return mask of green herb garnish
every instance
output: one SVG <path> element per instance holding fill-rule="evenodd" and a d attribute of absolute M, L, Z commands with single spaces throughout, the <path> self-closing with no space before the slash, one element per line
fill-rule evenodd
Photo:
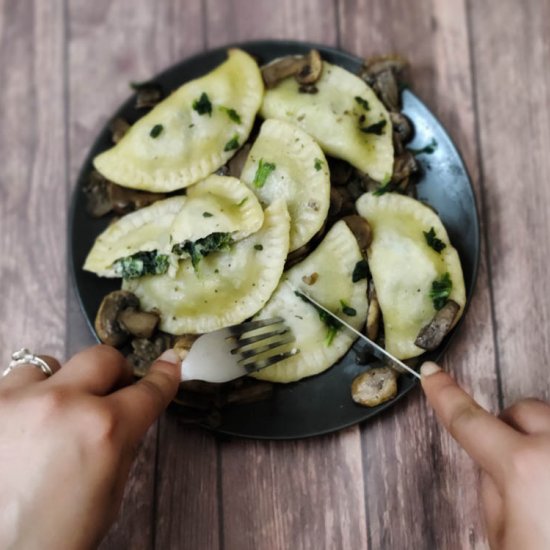
<path fill-rule="evenodd" d="M 366 110 L 369 110 L 370 108 L 368 101 L 358 96 L 354 96 L 356 97 L 354 98 L 357 103 Z"/>
<path fill-rule="evenodd" d="M 343 313 L 347 315 L 348 316 L 356 316 L 357 313 L 355 309 L 349 306 L 344 300 L 340 300 L 340 302 L 342 309 Z"/>
<path fill-rule="evenodd" d="M 129 256 L 117 259 L 113 264 L 114 269 L 116 274 L 120 276 L 124 279 L 133 279 L 141 277 L 145 275 L 158 275 L 166 273 L 169 267 L 169 259 L 168 255 L 160 254 L 156 251 L 142 251 Z"/>
<path fill-rule="evenodd" d="M 435 231 L 432 226 L 428 232 L 423 231 L 427 244 L 439 254 L 447 245 L 437 237 Z"/>
<path fill-rule="evenodd" d="M 373 192 L 373 195 L 378 196 L 380 196 L 392 190 L 392 186 L 391 183 L 387 183 L 387 184 L 380 186 L 377 190 Z"/>
<path fill-rule="evenodd" d="M 266 162 L 262 159 L 260 159 L 256 173 L 253 180 L 253 185 L 257 188 L 261 188 L 265 184 L 266 180 L 271 173 L 276 169 L 276 165 L 274 163 Z"/>
<path fill-rule="evenodd" d="M 380 121 L 372 124 L 366 127 L 360 129 L 363 133 L 378 135 L 378 136 L 382 135 L 384 129 L 386 125 L 386 120 L 382 120 Z"/>
<path fill-rule="evenodd" d="M 235 109 L 231 108 L 228 108 L 224 106 L 220 106 L 220 110 L 221 110 L 227 114 L 231 120 L 239 124 L 241 123 L 241 118 L 240 116 Z"/>
<path fill-rule="evenodd" d="M 333 340 L 337 333 L 343 326 L 338 320 L 316 305 L 311 302 L 302 294 L 298 291 L 295 291 L 294 294 L 313 307 L 318 313 L 320 320 L 324 323 L 327 328 L 327 331 L 325 339 L 325 343 L 328 347 L 332 344 Z"/>
<path fill-rule="evenodd" d="M 263 245 L 261 244 L 255 244 L 254 247 L 255 250 L 262 251 L 263 249 Z"/>
<path fill-rule="evenodd" d="M 366 260 L 360 260 L 355 266 L 352 275 L 352 282 L 355 283 L 359 281 L 368 277 L 369 273 L 369 269 L 368 264 Z"/>
<path fill-rule="evenodd" d="M 198 99 L 195 99 L 192 104 L 193 110 L 197 111 L 199 115 L 209 114 L 207 115 L 211 116 L 212 112 L 212 105 L 207 94 L 203 92 Z"/>
<path fill-rule="evenodd" d="M 163 125 L 159 124 L 158 124 L 154 126 L 153 127 L 150 132 L 150 137 L 155 138 L 157 138 L 163 130 Z"/>
<path fill-rule="evenodd" d="M 224 151 L 226 152 L 238 149 L 239 147 L 238 134 L 236 134 L 225 144 Z"/>
<path fill-rule="evenodd" d="M 203 212 L 202 216 L 206 218 L 213 217 L 213 214 L 209 212 L 205 211 L 206 212 Z"/>
<path fill-rule="evenodd" d="M 185 252 L 190 255 L 193 266 L 196 272 L 202 258 L 207 256 L 211 252 L 223 250 L 228 248 L 234 243 L 230 233 L 216 232 L 203 238 L 193 241 L 186 241 L 177 244 L 172 247 L 172 253 L 182 256 Z"/>
<path fill-rule="evenodd" d="M 408 148 L 409 151 L 414 155 L 426 154 L 430 154 L 434 153 L 438 145 L 436 140 L 433 137 L 429 144 L 421 148 L 416 149 L 412 148 Z"/>
<path fill-rule="evenodd" d="M 320 171 L 321 170 L 323 165 L 322 161 L 318 158 L 315 158 L 314 163 L 314 167 L 316 171 Z"/>
<path fill-rule="evenodd" d="M 441 310 L 447 302 L 449 297 L 452 290 L 452 282 L 449 273 L 447 272 L 438 279 L 433 281 L 431 290 L 429 295 L 433 302 L 433 305 L 436 310 Z"/>

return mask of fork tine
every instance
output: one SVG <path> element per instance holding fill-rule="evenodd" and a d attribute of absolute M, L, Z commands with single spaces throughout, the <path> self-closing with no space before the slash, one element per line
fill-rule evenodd
<path fill-rule="evenodd" d="M 269 332 L 246 338 L 238 338 L 237 341 L 238 347 L 232 350 L 231 353 L 234 354 L 238 352 L 238 350 L 248 345 L 253 344 L 272 337 L 286 334 L 290 331 L 289 327 L 283 326 L 280 328 Z"/>
<path fill-rule="evenodd" d="M 247 332 L 261 328 L 272 324 L 274 325 L 280 323 L 284 321 L 284 319 L 280 317 L 274 317 L 274 318 L 252 321 L 245 322 L 228 328 L 233 336 L 240 337 Z"/>
<path fill-rule="evenodd" d="M 287 331 L 284 338 L 279 339 L 263 346 L 258 346 L 247 350 L 239 351 L 242 349 L 240 347 L 233 349 L 230 353 L 239 353 L 243 359 L 245 359 L 256 356 L 284 345 L 293 342 L 295 339 L 294 335 L 289 331 Z"/>
<path fill-rule="evenodd" d="M 275 364 L 283 360 L 293 356 L 300 352 L 298 351 L 300 350 L 294 349 L 283 353 L 277 354 L 261 360 L 257 362 L 252 361 L 245 364 L 244 359 L 238 362 L 250 373 L 255 372 L 263 369 L 267 367 Z"/>

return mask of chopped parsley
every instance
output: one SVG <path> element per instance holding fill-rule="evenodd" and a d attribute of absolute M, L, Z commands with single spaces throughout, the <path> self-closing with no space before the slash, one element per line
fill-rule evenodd
<path fill-rule="evenodd" d="M 203 92 L 198 99 L 194 99 L 192 106 L 195 111 L 200 115 L 208 114 L 210 117 L 212 113 L 212 104 L 207 94 Z"/>
<path fill-rule="evenodd" d="M 369 110 L 370 108 L 368 101 L 358 96 L 354 96 L 356 97 L 354 98 L 357 103 L 366 110 Z"/>
<path fill-rule="evenodd" d="M 390 181 L 389 183 L 380 186 L 377 190 L 373 192 L 373 195 L 378 196 L 380 196 L 388 192 L 392 191 L 392 185 Z"/>
<path fill-rule="evenodd" d="M 206 212 L 203 212 L 202 216 L 206 218 L 214 217 L 213 216 L 213 214 L 209 212 L 205 211 Z"/>
<path fill-rule="evenodd" d="M 386 120 L 380 120 L 379 122 L 375 123 L 363 128 L 360 128 L 361 131 L 368 134 L 372 134 L 377 135 L 379 136 L 383 134 L 383 131 L 387 123 Z"/>
<path fill-rule="evenodd" d="M 186 253 L 190 255 L 193 268 L 197 271 L 201 260 L 212 252 L 227 249 L 234 243 L 230 233 L 215 232 L 207 236 L 194 241 L 184 241 L 173 246 L 172 250 L 173 254 L 182 255 Z"/>
<path fill-rule="evenodd" d="M 437 237 L 435 231 L 432 226 L 429 232 L 423 231 L 427 244 L 439 254 L 447 245 Z"/>
<path fill-rule="evenodd" d="M 155 138 L 156 138 L 160 135 L 163 130 L 163 125 L 159 124 L 158 124 L 154 126 L 153 127 L 150 132 L 150 137 Z"/>
<path fill-rule="evenodd" d="M 343 325 L 335 318 L 330 315 L 322 309 L 317 306 L 311 302 L 304 296 L 299 292 L 295 290 L 294 294 L 313 307 L 318 313 L 320 319 L 324 324 L 326 326 L 327 330 L 325 338 L 325 343 L 328 347 L 331 345 L 337 333 L 341 329 Z"/>
<path fill-rule="evenodd" d="M 142 251 L 129 256 L 120 258 L 115 261 L 113 265 L 116 274 L 127 280 L 141 277 L 145 275 L 158 275 L 166 273 L 169 267 L 169 256 L 164 254 L 160 254 L 156 251 Z"/>
<path fill-rule="evenodd" d="M 241 118 L 237 111 L 236 110 L 232 108 L 228 108 L 224 106 L 220 106 L 220 110 L 221 110 L 227 114 L 231 120 L 239 124 L 241 123 Z"/>
<path fill-rule="evenodd" d="M 439 278 L 433 281 L 431 290 L 429 295 L 433 302 L 433 305 L 436 310 L 441 310 L 447 302 L 449 297 L 452 290 L 452 282 L 450 276 L 448 272 L 447 272 Z"/>
<path fill-rule="evenodd" d="M 350 307 L 344 300 L 340 300 L 340 302 L 342 309 L 343 313 L 348 316 L 356 316 L 357 312 L 355 308 Z"/>
<path fill-rule="evenodd" d="M 356 263 L 352 275 L 352 282 L 355 283 L 359 281 L 368 277 L 369 273 L 369 269 L 367 261 L 363 259 Z"/>
<path fill-rule="evenodd" d="M 255 244 L 254 247 L 255 250 L 262 251 L 263 249 L 263 245 L 261 244 Z"/>
<path fill-rule="evenodd" d="M 314 163 L 314 167 L 316 171 L 320 171 L 321 170 L 323 165 L 322 161 L 318 158 L 315 158 Z"/>
<path fill-rule="evenodd" d="M 270 174 L 276 169 L 276 165 L 274 163 L 266 162 L 262 159 L 260 159 L 257 170 L 254 177 L 253 181 L 253 185 L 257 188 L 262 188 Z"/>
<path fill-rule="evenodd" d="M 426 154 L 430 154 L 434 153 L 438 145 L 436 140 L 433 137 L 432 140 L 425 146 L 421 148 L 413 149 L 415 148 L 408 148 L 409 151 L 414 155 Z"/>
<path fill-rule="evenodd" d="M 236 134 L 225 144 L 224 151 L 226 152 L 238 149 L 239 147 L 238 134 Z"/>
<path fill-rule="evenodd" d="M 250 197 L 244 197 L 238 204 L 237 202 L 237 207 L 240 207 L 244 205 L 248 199 Z"/>

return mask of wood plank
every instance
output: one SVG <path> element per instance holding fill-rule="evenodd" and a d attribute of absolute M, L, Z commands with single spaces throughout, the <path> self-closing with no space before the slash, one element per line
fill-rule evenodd
<path fill-rule="evenodd" d="M 342 433 L 306 441 L 289 442 L 233 441 L 221 443 L 221 464 L 223 519 L 222 547 L 227 550 L 289 548 L 365 548 L 366 537 L 360 442 L 358 428 L 353 428 Z M 237 41 L 267 38 L 287 38 L 308 40 L 336 44 L 337 36 L 335 5 L 331 1 L 279 2 L 275 10 L 272 2 L 264 0 L 252 3 L 241 0 L 221 4 L 207 1 L 207 42 L 209 47 Z"/>
<path fill-rule="evenodd" d="M 184 56 L 192 54 L 202 46 L 200 1 L 182 3 L 175 1 L 159 3 L 125 0 L 87 2 L 83 0 L 69 0 L 70 26 L 69 30 L 70 98 L 70 174 L 71 188 L 86 154 L 95 136 L 114 110 L 130 93 L 129 82 L 145 80 Z M 171 498 L 176 502 L 180 494 L 171 493 L 172 487 L 163 483 L 165 474 L 171 480 L 176 478 L 185 486 L 192 486 L 191 480 L 186 478 L 186 471 L 179 470 L 179 460 L 164 461 L 165 440 L 177 442 L 168 447 L 178 456 L 183 445 L 189 453 L 188 462 L 208 469 L 216 480 L 215 442 L 209 441 L 213 460 L 205 461 L 203 451 L 205 444 L 186 437 L 186 430 L 176 430 L 169 421 L 159 434 L 157 426 L 151 429 L 143 442 L 131 473 L 119 519 L 102 545 L 102 549 L 119 548 L 145 549 L 157 547 L 155 537 L 166 540 L 166 511 L 162 503 Z M 69 324 L 68 351 L 72 353 L 93 342 L 72 291 L 69 295 Z M 199 534 L 190 538 L 197 543 L 195 548 L 211 548 L 209 529 L 193 527 L 208 520 L 210 530 L 215 519 L 204 517 L 196 507 L 185 507 L 187 527 Z M 160 458 L 159 474 L 162 488 L 156 493 L 157 453 Z M 204 500 L 210 503 L 215 502 L 216 494 L 215 488 Z M 180 508 L 175 504 L 169 514 L 177 518 Z M 157 512 L 156 496 L 161 503 Z"/>
<path fill-rule="evenodd" d="M 550 222 L 548 216 L 550 209 L 550 189 L 548 185 L 550 158 L 547 151 L 550 140 L 550 4 L 544 0 L 518 3 L 511 0 L 497 1 L 484 0 L 480 2 L 470 2 L 474 57 L 476 70 L 477 98 L 487 216 L 497 324 L 497 336 L 504 402 L 506 406 L 522 397 L 530 396 L 550 400 L 550 380 L 548 376 L 550 299 L 544 287 L 550 268 Z"/>
<path fill-rule="evenodd" d="M 372 548 L 487 548 L 477 496 L 477 472 L 470 460 L 438 426 L 419 392 L 415 392 L 406 402 L 363 428 L 365 486 L 369 524 L 369 541 Z M 360 55 L 400 52 L 410 59 L 412 89 L 422 98 L 449 130 L 468 166 L 479 202 L 480 187 L 476 146 L 470 57 L 468 51 L 467 19 L 463 2 L 395 2 L 358 0 L 340 3 L 341 36 L 344 48 Z M 445 365 L 483 404 L 493 409 L 497 407 L 497 387 L 487 267 L 483 248 L 476 294 L 457 338 L 448 353 Z"/>
<path fill-rule="evenodd" d="M 64 354 L 66 283 L 65 229 L 67 206 L 65 187 L 65 128 L 63 32 L 64 18 L 60 2 L 43 2 L 23 1 L 3 1 L 0 16 L 0 149 L 2 156 L 0 167 L 0 287 L 2 291 L 2 307 L 0 311 L 0 364 L 6 364 L 12 351 L 23 346 L 62 358 Z"/>

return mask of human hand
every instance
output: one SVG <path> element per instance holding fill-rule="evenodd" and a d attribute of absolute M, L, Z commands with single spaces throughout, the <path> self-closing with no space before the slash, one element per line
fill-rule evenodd
<path fill-rule="evenodd" d="M 443 425 L 482 469 L 481 486 L 481 495 L 490 544 L 493 549 L 504 550 L 523 548 L 531 550 L 548 550 L 550 546 L 550 405 L 532 398 L 519 401 L 501 413 L 500 419 L 486 411 L 458 386 L 451 376 L 441 370 L 433 363 L 426 363 L 421 367 L 422 386 L 430 403 Z"/>
<path fill-rule="evenodd" d="M 131 464 L 140 441 L 147 430 L 174 397 L 179 383 L 178 359 L 173 351 L 164 352 L 144 378 L 132 385 L 131 369 L 122 355 L 112 347 L 100 345 L 85 350 L 72 358 L 61 368 L 55 359 L 43 357 L 55 373 L 49 379 L 37 368 L 30 366 L 16 368 L 0 381 L 0 548 L 79 549 L 96 547 L 116 517 Z"/>

